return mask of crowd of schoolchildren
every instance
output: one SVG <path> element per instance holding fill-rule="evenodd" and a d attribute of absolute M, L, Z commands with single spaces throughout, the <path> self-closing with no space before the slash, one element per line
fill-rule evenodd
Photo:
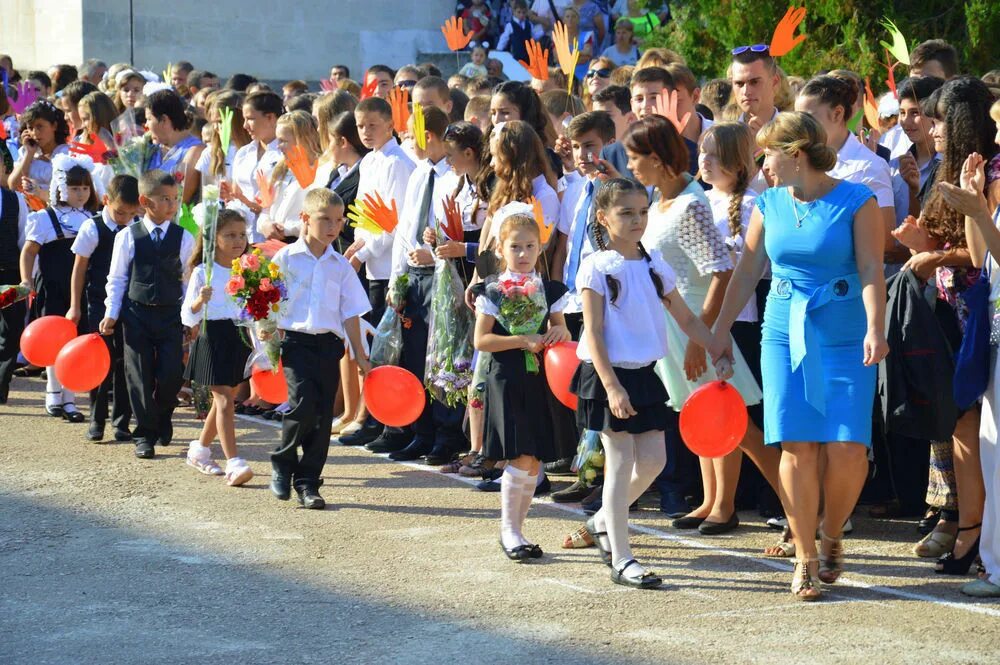
<path fill-rule="evenodd" d="M 10 84 L 0 90 L 0 112 L 6 130 L 0 196 L 0 284 L 31 286 L 33 297 L 4 308 L 0 322 L 0 403 L 6 403 L 12 376 L 44 376 L 46 414 L 86 426 L 88 440 L 128 440 L 142 460 L 173 443 L 173 410 L 195 390 L 209 395 L 202 432 L 186 449 L 187 464 L 237 487 L 254 477 L 237 446 L 234 417 L 239 413 L 282 422 L 280 441 L 271 456 L 270 490 L 280 499 L 323 509 L 322 477 L 330 440 L 480 479 L 479 490 L 500 492 L 500 547 L 515 562 L 544 556 L 523 530 L 533 497 L 553 490 L 548 475 L 566 474 L 582 437 L 600 436 L 605 469 L 552 493 L 554 501 L 580 502 L 592 517 L 561 545 L 597 548 L 616 583 L 647 589 L 663 581 L 632 557 L 627 515 L 652 485 L 674 528 L 709 536 L 738 529 L 737 509 L 757 509 L 783 536 L 766 555 L 797 558 L 794 597 L 811 601 L 843 571 L 842 541 L 859 498 L 876 518 L 920 517 L 916 555 L 936 560 L 940 574 L 980 574 L 962 590 L 974 596 L 1000 597 L 995 352 L 980 358 L 981 389 L 968 400 L 961 392 L 972 326 L 983 324 L 996 345 L 994 259 L 1000 245 L 994 216 L 1000 199 L 1000 72 L 963 76 L 953 47 L 936 39 L 913 48 L 908 74 L 861 123 L 864 87 L 858 74 L 841 69 L 802 79 L 782 72 L 765 46 L 737 47 L 726 77 L 702 82 L 677 53 L 641 47 L 641 38 L 670 17 L 624 0 L 607 7 L 588 0 L 470 1 L 457 8 L 473 35 L 471 62 L 446 81 L 434 65 L 370 66 L 356 82 L 345 65 L 334 66 L 320 93 L 295 80 L 276 90 L 244 73 L 222 79 L 181 61 L 160 76 L 123 64 L 88 63 L 20 74 L 6 55 L 0 61 Z M 366 336 L 391 309 L 405 321 L 398 364 L 424 379 L 437 263 L 455 261 L 474 320 L 475 367 L 465 407 L 430 398 L 416 422 L 405 428 L 383 426 L 368 413 L 361 389 L 370 366 Z M 228 287 L 233 265 L 277 240 L 274 262 L 289 281 L 277 328 L 288 400 L 266 404 L 247 383 L 249 345 Z M 113 361 L 107 380 L 90 395 L 89 415 L 51 371 L 26 364 L 17 347 L 26 323 L 45 315 L 64 316 L 106 339 Z M 689 394 L 716 378 L 727 379 L 749 407 L 749 425 L 738 449 L 722 458 L 696 458 L 679 439 L 678 414 Z M 561 21 L 584 52 L 571 95 L 558 67 L 545 80 L 507 81 L 488 44 L 526 60 L 528 40 L 544 41 Z M 142 124 L 154 148 L 141 174 L 115 173 L 88 145 L 113 145 L 115 120 L 126 113 Z M 205 240 L 176 224 L 179 205 L 197 202 L 206 184 L 218 184 L 224 204 L 214 233 L 214 270 L 206 270 Z M 552 396 L 539 360 L 546 347 L 578 340 L 575 413 Z M 398 204 L 398 226 L 387 234 L 345 223 L 350 204 L 374 196 Z M 536 292 L 545 307 L 516 334 L 498 291 Z M 801 298 L 798 289 L 818 269 L 809 259 L 841 251 L 853 267 Z M 390 97 L 401 88 L 422 111 L 422 137 L 413 119 L 399 132 Z M 858 370 L 840 368 L 831 326 L 860 329 L 847 348 Z M 318 164 L 314 182 L 304 187 L 290 164 L 293 149 Z M 461 215 L 462 241 L 436 232 L 455 209 Z M 811 408 L 828 427 L 820 434 L 799 422 Z M 851 303 L 847 320 L 833 319 L 831 303 Z M 27 83 L 38 100 L 14 112 Z M 789 441 L 829 442 L 822 450 Z M 225 468 L 212 458 L 218 440 Z"/>

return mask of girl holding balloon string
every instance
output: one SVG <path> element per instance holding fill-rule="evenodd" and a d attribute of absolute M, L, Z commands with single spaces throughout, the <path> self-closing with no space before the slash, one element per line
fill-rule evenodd
<path fill-rule="evenodd" d="M 587 530 L 611 571 L 612 582 L 638 588 L 655 588 L 663 581 L 645 568 L 632 556 L 628 536 L 628 506 L 639 498 L 665 466 L 664 431 L 668 422 L 667 391 L 654 370 L 656 363 L 669 354 L 666 317 L 649 316 L 663 306 L 687 337 L 706 347 L 712 339 L 708 327 L 690 309 L 676 287 L 676 275 L 657 250 L 647 251 L 641 241 L 648 222 L 649 203 L 646 189 L 634 181 L 618 178 L 610 180 L 596 193 L 596 239 L 599 251 L 583 259 L 575 281 L 583 299 L 584 331 L 576 353 L 581 361 L 571 383 L 571 391 L 578 396 L 577 420 L 580 428 L 600 432 L 605 455 L 605 478 L 601 508 L 587 523 Z M 726 357 L 715 357 L 716 373 L 723 380 L 733 375 Z"/>

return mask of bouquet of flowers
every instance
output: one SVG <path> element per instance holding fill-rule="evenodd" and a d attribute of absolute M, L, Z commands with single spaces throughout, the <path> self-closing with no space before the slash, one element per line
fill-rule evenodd
<path fill-rule="evenodd" d="M 400 314 L 408 288 L 408 275 L 404 273 L 396 278 L 391 286 L 386 309 L 374 333 L 369 360 L 373 367 L 398 364 L 402 349 L 402 336 L 403 318 Z"/>
<path fill-rule="evenodd" d="M 462 283 L 453 260 L 437 260 L 433 279 L 432 296 L 428 325 L 430 333 L 426 360 L 425 385 L 432 397 L 451 407 L 467 404 L 468 398 L 468 387 L 472 382 L 474 313 L 464 304 Z"/>
<path fill-rule="evenodd" d="M 220 192 L 218 187 L 214 185 L 205 185 L 202 189 L 202 201 L 199 205 L 201 209 L 201 237 L 202 241 L 206 283 L 211 284 L 215 261 L 216 237 L 216 232 L 220 203 Z M 206 304 L 206 312 L 202 319 L 202 332 L 204 332 L 208 317 Z"/>
<path fill-rule="evenodd" d="M 585 430 L 582 434 L 576 455 L 570 469 L 577 472 L 579 481 L 590 487 L 603 469 L 605 461 L 603 451 L 598 432 L 591 430 Z"/>
<path fill-rule="evenodd" d="M 487 281 L 486 296 L 496 307 L 498 311 L 496 319 L 512 335 L 537 334 L 548 312 L 548 306 L 545 296 L 543 283 L 537 275 L 527 274 L 504 273 L 494 280 Z M 524 350 L 526 368 L 529 373 L 538 374 L 540 366 L 537 356 L 530 350 Z"/>
<path fill-rule="evenodd" d="M 5 285 L 0 287 L 0 309 L 6 308 L 16 303 L 29 297 L 32 292 L 30 288 L 20 285 Z"/>
<path fill-rule="evenodd" d="M 128 109 L 112 122 L 114 149 L 107 160 L 116 174 L 124 174 L 139 178 L 157 149 L 152 140 L 137 123 L 132 109 Z"/>
<path fill-rule="evenodd" d="M 277 336 L 277 319 L 282 305 L 287 299 L 287 288 L 279 266 L 264 256 L 260 249 L 255 249 L 232 261 L 232 276 L 226 286 L 226 293 L 235 299 L 241 309 L 241 316 L 245 325 L 251 326 L 259 334 L 266 333 L 270 336 L 264 343 L 264 350 L 271 365 L 271 369 L 277 369 L 280 356 L 280 340 Z"/>

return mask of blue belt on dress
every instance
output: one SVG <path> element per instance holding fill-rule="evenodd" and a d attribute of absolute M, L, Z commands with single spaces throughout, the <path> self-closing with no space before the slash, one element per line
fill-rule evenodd
<path fill-rule="evenodd" d="M 861 297 L 861 283 L 858 274 L 854 273 L 835 278 L 811 291 L 796 286 L 794 282 L 786 278 L 774 276 L 770 292 L 773 298 L 790 299 L 789 316 L 789 341 L 791 368 L 793 372 L 802 366 L 806 401 L 825 416 L 825 392 L 822 361 L 817 331 L 811 313 L 833 301 L 842 301 Z"/>

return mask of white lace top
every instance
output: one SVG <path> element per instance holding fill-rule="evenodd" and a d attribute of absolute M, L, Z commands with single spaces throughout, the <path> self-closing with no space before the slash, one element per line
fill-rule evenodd
<path fill-rule="evenodd" d="M 676 287 L 690 305 L 689 294 L 699 295 L 697 314 L 700 310 L 701 302 L 707 292 L 713 273 L 728 271 L 734 266 L 723 238 L 716 227 L 710 204 L 698 181 L 691 180 L 688 185 L 673 201 L 670 207 L 664 212 L 659 209 L 660 195 L 656 194 L 650 208 L 648 225 L 642 240 L 645 247 L 651 251 L 655 249 L 662 253 L 663 258 L 676 272 Z"/>
<path fill-rule="evenodd" d="M 655 362 L 665 356 L 668 350 L 666 319 L 650 273 L 651 268 L 661 278 L 665 296 L 674 290 L 676 281 L 674 271 L 664 260 L 659 251 L 651 250 L 649 260 L 643 259 L 627 260 L 616 251 L 606 250 L 592 254 L 583 260 L 577 273 L 576 286 L 581 293 L 587 288 L 604 296 L 604 339 L 611 363 L 619 367 L 636 368 Z M 585 335 L 578 344 L 577 355 L 583 361 L 592 363 L 592 355 Z M 617 280 L 619 285 L 617 297 L 612 304 L 607 279 L 608 274 Z"/>

